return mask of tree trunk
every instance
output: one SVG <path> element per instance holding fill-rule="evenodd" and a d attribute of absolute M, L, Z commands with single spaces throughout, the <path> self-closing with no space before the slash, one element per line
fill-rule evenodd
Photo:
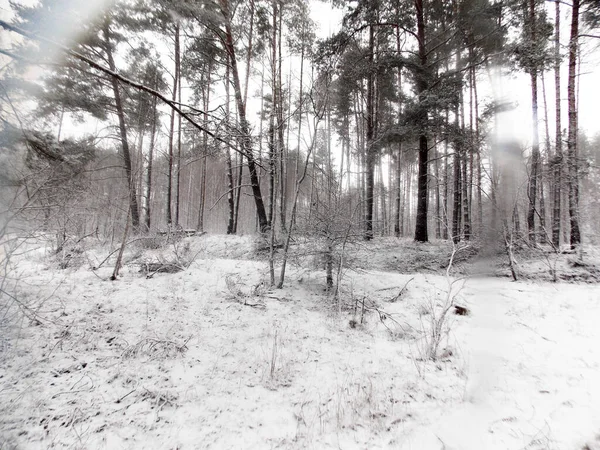
<path fill-rule="evenodd" d="M 167 193 L 166 216 L 167 224 L 169 228 L 172 224 L 172 203 L 173 181 L 174 151 L 174 140 L 175 118 L 175 111 L 171 109 L 168 149 L 168 180 Z M 178 58 L 179 56 L 179 23 L 176 23 L 175 28 L 175 72 L 173 76 L 172 101 L 175 102 L 177 98 L 177 89 L 179 77 L 178 69 L 179 70 Z"/>
<path fill-rule="evenodd" d="M 366 203 L 365 240 L 371 240 L 373 236 L 374 191 L 375 160 L 374 137 L 374 105 L 375 101 L 374 88 L 374 70 L 373 66 L 374 58 L 374 27 L 370 24 L 369 29 L 369 73 L 367 81 L 367 106 L 366 123 Z"/>
<path fill-rule="evenodd" d="M 461 160 L 459 147 L 457 144 L 454 150 L 453 173 L 454 177 L 453 184 L 453 210 L 452 233 L 452 239 L 455 244 L 459 242 L 461 238 L 461 206 L 462 202 L 461 195 Z"/>
<path fill-rule="evenodd" d="M 280 205 L 279 209 L 280 217 L 280 226 L 283 232 L 285 232 L 287 203 L 286 198 L 286 180 L 287 176 L 286 171 L 286 150 L 284 130 L 283 108 L 284 108 L 282 77 L 282 27 L 283 7 L 285 3 L 281 2 L 278 12 L 278 55 L 277 86 L 277 97 L 278 101 L 276 110 L 277 114 L 278 158 L 279 166 L 278 170 L 279 176 Z"/>
<path fill-rule="evenodd" d="M 571 249 L 576 249 L 581 242 L 581 238 L 579 224 L 579 188 L 577 135 L 578 131 L 578 115 L 576 101 L 576 73 L 578 53 L 578 44 L 580 0 L 573 0 L 572 5 L 572 10 L 571 33 L 569 47 L 569 69 L 568 92 L 569 123 L 568 136 L 568 156 L 569 162 L 568 166 L 569 174 L 568 178 L 569 192 L 569 215 L 571 227 L 570 238 Z"/>
<path fill-rule="evenodd" d="M 115 102 L 115 106 L 119 123 L 120 137 L 127 180 L 129 193 L 129 204 L 131 217 L 132 227 L 135 232 L 139 230 L 140 220 L 136 190 L 132 167 L 132 160 L 128 142 L 126 125 L 124 112 L 119 89 L 118 81 L 116 77 L 111 77 L 111 83 Z M 108 20 L 104 23 L 103 32 L 105 43 L 105 50 L 110 70 L 115 72 L 116 68 L 113 56 L 110 35 L 110 26 Z"/>
<path fill-rule="evenodd" d="M 231 156 L 231 152 L 229 148 L 225 148 L 226 156 L 226 174 L 228 186 L 227 196 L 228 202 L 228 220 L 226 232 L 228 234 L 233 234 L 235 209 L 234 194 L 234 185 L 233 170 Z M 225 83 L 226 93 L 225 97 L 226 101 L 225 107 L 226 121 L 231 122 L 230 111 L 230 65 L 226 65 Z"/>
<path fill-rule="evenodd" d="M 476 179 L 477 183 L 476 186 L 477 208 L 477 232 L 479 237 L 481 236 L 483 228 L 483 211 L 482 190 L 483 192 L 482 183 L 482 167 L 479 120 L 479 109 L 477 79 L 475 68 L 472 68 L 473 73 L 472 77 L 474 109 L 474 126 L 475 130 L 474 141 L 476 162 L 475 160 L 476 170 Z M 471 203 L 471 212 L 472 210 L 472 201 Z M 472 172 L 471 177 L 474 176 Z"/>
<path fill-rule="evenodd" d="M 471 237 L 471 223 L 468 190 L 469 179 L 468 174 L 468 164 L 466 152 L 464 151 L 461 159 L 462 171 L 461 177 L 462 199 L 463 229 L 464 238 L 468 241 Z"/>
<path fill-rule="evenodd" d="M 153 160 L 154 150 L 156 139 L 157 117 L 157 98 L 153 96 L 152 121 L 148 161 L 146 191 L 146 212 L 145 221 L 146 231 L 150 231 L 151 225 L 151 212 L 152 182 Z"/>
<path fill-rule="evenodd" d="M 282 262 L 279 280 L 277 287 L 279 289 L 283 288 L 285 277 L 290 243 L 296 220 L 297 208 L 302 184 L 307 175 L 309 165 L 316 141 L 316 131 L 315 138 L 309 147 L 303 165 L 302 175 L 299 175 L 299 163 L 301 139 L 301 132 L 303 101 L 303 81 L 304 59 L 305 52 L 304 43 L 302 43 L 300 66 L 300 76 L 299 99 L 300 111 L 298 121 L 298 127 L 296 165 L 296 169 L 295 176 L 296 184 L 291 213 L 290 221 L 288 226 L 284 228 L 286 235 L 283 252 Z M 315 131 L 317 127 L 318 121 L 315 125 Z"/>
<path fill-rule="evenodd" d="M 381 209 L 381 217 L 380 221 L 381 225 L 380 234 L 381 236 L 385 236 L 387 232 L 387 215 L 386 190 L 384 181 L 382 164 L 379 164 L 378 168 L 379 170 L 380 193 L 381 201 L 380 199 Z"/>
<path fill-rule="evenodd" d="M 530 68 L 531 87 L 532 109 L 532 124 L 533 128 L 532 143 L 531 167 L 528 190 L 529 205 L 527 215 L 527 226 L 528 236 L 531 243 L 536 243 L 536 230 L 535 226 L 536 206 L 538 191 L 538 182 L 540 167 L 539 133 L 538 114 L 538 70 L 535 65 Z M 536 29 L 537 25 L 536 10 L 536 0 L 529 0 L 529 8 L 528 8 L 530 32 L 530 38 L 532 42 L 536 42 L 537 38 L 537 33 Z"/>
<path fill-rule="evenodd" d="M 401 222 L 400 218 L 401 214 L 402 181 L 401 176 L 402 170 L 402 143 L 399 143 L 397 152 L 396 156 L 395 175 L 396 196 L 395 201 L 395 210 L 394 229 L 395 237 L 401 237 Z"/>
<path fill-rule="evenodd" d="M 548 109 L 546 86 L 544 73 L 542 73 L 541 79 L 544 116 L 544 129 L 545 133 L 544 144 L 544 154 L 541 159 L 542 159 L 540 166 L 540 181 L 539 185 L 540 189 L 540 209 L 539 213 L 540 227 L 542 231 L 540 238 L 540 243 L 547 243 L 549 237 L 551 241 L 551 236 L 548 235 L 548 231 L 546 227 L 546 207 L 544 187 L 544 182 L 548 179 L 545 175 L 544 165 L 543 162 L 544 158 L 549 162 L 552 158 L 551 153 L 550 130 L 549 126 Z"/>
<path fill-rule="evenodd" d="M 198 219 L 197 230 L 200 234 L 204 232 L 204 217 L 206 194 L 206 173 L 208 149 L 208 133 L 203 133 L 203 152 L 201 172 L 200 191 L 200 198 L 198 214 Z M 204 121 L 206 125 L 208 121 L 208 112 L 210 97 L 210 90 L 212 70 L 212 63 L 210 61 L 206 75 L 206 85 L 203 89 Z"/>
<path fill-rule="evenodd" d="M 277 149 L 278 141 L 276 138 L 278 100 L 277 77 L 277 31 L 278 27 L 277 0 L 272 0 L 272 29 L 270 47 L 271 45 L 271 89 L 272 99 L 269 120 L 269 193 L 268 222 L 272 225 L 274 220 L 276 196 L 275 186 Z"/>
<path fill-rule="evenodd" d="M 462 185 L 467 181 L 462 179 L 462 161 L 464 157 L 464 142 L 459 134 L 455 139 L 454 150 L 453 175 L 454 175 L 453 186 L 453 216 L 452 239 L 455 244 L 461 240 L 462 210 L 462 204 L 463 200 L 462 195 Z M 459 101 L 455 106 L 455 126 L 456 130 L 464 130 L 464 117 L 461 113 L 461 109 L 464 105 L 462 93 L 459 93 Z M 456 60 L 456 69 L 458 72 L 461 68 L 461 53 L 458 49 Z M 461 117 L 463 117 L 463 120 L 461 124 Z"/>
<path fill-rule="evenodd" d="M 448 234 L 450 226 L 449 219 L 449 169 L 449 147 L 448 136 L 444 140 L 444 189 L 443 216 L 443 225 L 442 236 L 445 241 L 449 238 Z M 447 108 L 445 111 L 445 123 L 449 125 L 449 111 Z"/>
<path fill-rule="evenodd" d="M 561 83 L 560 68 L 561 64 L 560 47 L 560 0 L 555 0 L 555 26 L 554 49 L 554 69 L 556 110 L 555 114 L 556 118 L 555 156 L 552 161 L 551 165 L 553 174 L 553 198 L 552 221 L 552 241 L 557 249 L 560 245 L 561 219 L 561 192 L 563 159 L 562 144 L 561 103 Z"/>
<path fill-rule="evenodd" d="M 234 93 L 240 122 L 241 142 L 241 150 L 248 162 L 248 166 L 253 195 L 255 203 L 259 226 L 261 233 L 265 233 L 270 229 L 263 200 L 259 181 L 257 168 L 255 162 L 250 131 L 250 127 L 246 117 L 246 106 L 242 96 L 233 37 L 231 27 L 229 7 L 229 0 L 220 0 L 221 12 L 225 20 L 225 37 L 224 46 L 229 58 L 233 80 Z"/>
<path fill-rule="evenodd" d="M 424 73 L 417 73 L 416 88 L 418 100 L 421 104 L 419 107 L 419 129 L 420 127 L 418 162 L 418 181 L 417 210 L 415 232 L 415 240 L 419 242 L 428 242 L 428 204 L 428 151 L 427 130 L 426 123 L 428 119 L 428 114 L 424 106 L 426 92 L 428 88 L 427 81 Z M 417 25 L 418 50 L 420 69 L 423 71 L 427 70 L 427 54 L 425 44 L 425 26 L 423 8 L 423 0 L 414 0 L 416 11 Z"/>
<path fill-rule="evenodd" d="M 401 179 L 402 167 L 402 142 L 398 143 L 398 148 L 396 158 L 396 170 L 395 174 L 396 184 L 395 212 L 394 225 L 394 231 L 395 237 L 400 237 L 401 233 L 401 222 L 400 224 L 402 187 Z M 397 79 L 397 87 L 399 94 L 399 98 L 397 111 L 399 116 L 401 115 L 402 109 L 401 105 L 403 100 L 402 85 L 402 68 L 398 66 Z M 400 55 L 401 51 L 400 29 L 399 25 L 396 29 L 396 50 Z M 396 6 L 396 12 L 399 18 L 400 16 L 399 3 Z"/>
<path fill-rule="evenodd" d="M 513 226 L 513 233 L 515 237 L 514 241 L 515 240 L 519 240 L 521 237 L 520 217 L 519 215 L 518 204 L 516 200 L 513 206 L 512 220 Z"/>
<path fill-rule="evenodd" d="M 443 222 L 441 210 L 441 202 L 440 181 L 439 160 L 440 160 L 438 148 L 437 143 L 434 148 L 435 148 L 434 158 L 435 190 L 435 201 L 436 221 L 436 225 L 435 229 L 436 239 L 441 239 L 442 235 L 442 224 Z"/>
<path fill-rule="evenodd" d="M 176 182 L 175 217 L 175 223 L 178 228 L 180 225 L 180 212 L 181 200 L 180 195 L 181 173 L 181 158 L 182 136 L 182 119 L 181 115 L 178 115 L 177 140 L 177 159 Z M 181 78 L 179 45 L 178 44 L 175 60 L 178 67 L 176 71 L 179 78 L 177 83 L 178 89 L 178 100 L 181 105 L 182 100 L 181 95 Z"/>

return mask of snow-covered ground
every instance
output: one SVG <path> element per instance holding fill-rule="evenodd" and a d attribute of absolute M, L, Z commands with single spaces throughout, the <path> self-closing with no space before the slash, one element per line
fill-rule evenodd
<path fill-rule="evenodd" d="M 0 448 L 287 449 L 585 449 L 600 449 L 600 289 L 594 284 L 555 284 L 538 281 L 511 282 L 508 278 L 470 278 L 455 282 L 448 297 L 449 280 L 439 271 L 420 269 L 418 274 L 402 274 L 392 266 L 404 263 L 402 241 L 378 241 L 357 251 L 360 269 L 345 272 L 341 307 L 323 293 L 324 273 L 317 267 L 290 267 L 284 289 L 267 289 L 268 263 L 256 255 L 256 243 L 249 237 L 204 236 L 189 238 L 173 248 L 149 250 L 141 247 L 129 251 L 119 281 L 108 281 L 113 268 L 102 262 L 111 250 L 98 247 L 80 254 L 49 257 L 42 248 L 19 257 L 12 276 L 18 279 L 17 300 L 36 309 L 15 316 L 14 300 L 2 299 L 0 328 Z M 139 271 L 139 261 L 174 261 L 174 251 L 180 259 L 194 260 L 186 270 L 176 273 L 157 273 L 148 278 Z M 442 324 L 436 362 L 427 358 L 433 328 L 451 299 L 470 310 L 469 315 L 454 315 L 451 307 Z M 433 246 L 410 251 L 440 252 Z"/>

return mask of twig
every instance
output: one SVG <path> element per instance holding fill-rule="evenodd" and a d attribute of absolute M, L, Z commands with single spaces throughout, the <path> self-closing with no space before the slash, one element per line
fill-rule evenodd
<path fill-rule="evenodd" d="M 118 399 L 117 399 L 115 403 L 119 404 L 123 400 L 128 396 L 134 392 L 136 391 L 138 386 L 136 385 L 133 390 L 132 390 L 123 396 Z"/>
<path fill-rule="evenodd" d="M 412 279 L 409 279 L 399 292 L 394 298 L 389 301 L 392 302 L 392 303 L 398 301 L 405 291 L 409 283 L 414 280 L 414 277 L 410 278 Z"/>

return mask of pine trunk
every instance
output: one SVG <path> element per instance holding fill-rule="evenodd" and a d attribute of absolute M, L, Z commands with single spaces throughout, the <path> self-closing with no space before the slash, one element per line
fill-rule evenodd
<path fill-rule="evenodd" d="M 569 162 L 568 166 L 569 174 L 568 178 L 569 192 L 569 214 L 571 230 L 570 235 L 570 242 L 572 250 L 577 248 L 581 242 L 581 238 L 579 224 L 579 179 L 578 170 L 579 170 L 577 141 L 578 125 L 578 117 L 576 101 L 576 70 L 578 54 L 578 40 L 579 26 L 580 0 L 573 0 L 572 5 L 572 10 L 571 33 L 569 47 L 569 69 L 568 92 L 569 123 L 568 136 L 568 156 Z"/>
<path fill-rule="evenodd" d="M 415 240 L 419 242 L 428 242 L 428 201 L 428 149 L 427 130 L 426 123 L 428 119 L 428 114 L 423 104 L 428 87 L 425 74 L 419 73 L 417 76 L 416 86 L 417 96 L 420 103 L 418 116 L 420 130 L 419 142 L 418 165 L 418 177 L 417 210 L 415 230 Z M 417 24 L 418 51 L 420 67 L 423 71 L 427 70 L 427 57 L 425 37 L 425 26 L 423 6 L 423 0 L 415 0 Z"/>
<path fill-rule="evenodd" d="M 254 198 L 259 226 L 261 233 L 265 233 L 270 229 L 262 196 L 253 150 L 249 124 L 246 117 L 246 106 L 243 100 L 237 65 L 235 49 L 230 20 L 229 4 L 228 0 L 220 0 L 222 14 L 225 20 L 225 37 L 224 46 L 229 58 L 233 80 L 234 93 L 240 122 L 241 142 L 241 150 L 243 154 L 247 159 L 251 185 Z"/>
<path fill-rule="evenodd" d="M 535 223 L 536 207 L 538 192 L 538 183 L 540 167 L 539 133 L 538 114 L 538 70 L 535 65 L 530 68 L 532 108 L 532 123 L 533 127 L 532 144 L 531 165 L 528 190 L 529 205 L 527 215 L 527 226 L 528 236 L 531 243 L 536 243 L 536 230 Z M 531 42 L 536 42 L 537 37 L 536 26 L 537 28 L 536 9 L 536 0 L 529 0 L 529 6 L 528 10 Z"/>
<path fill-rule="evenodd" d="M 175 110 L 171 109 L 170 122 L 168 148 L 168 180 L 167 193 L 166 216 L 167 224 L 170 228 L 172 224 L 172 205 L 173 183 L 174 150 Z M 175 72 L 173 76 L 172 101 L 175 102 L 177 98 L 177 88 L 179 79 L 177 58 L 179 54 L 179 24 L 177 23 L 175 27 Z"/>
<path fill-rule="evenodd" d="M 154 151 L 156 140 L 157 118 L 157 101 L 156 97 L 153 97 L 152 117 L 152 121 L 149 150 L 147 171 L 146 192 L 146 210 L 145 223 L 146 231 L 150 231 L 151 225 L 151 213 L 152 183 L 153 161 Z"/>
<path fill-rule="evenodd" d="M 131 221 L 134 232 L 139 231 L 140 220 L 136 189 L 132 166 L 132 160 L 128 142 L 126 125 L 124 112 L 117 78 L 111 76 L 111 83 L 115 102 L 115 106 L 119 123 L 120 140 L 122 146 L 123 158 L 127 180 L 129 193 L 129 202 Z M 105 43 L 105 48 L 110 70 L 116 72 L 116 67 L 113 56 L 110 35 L 110 30 L 108 20 L 104 25 L 103 31 Z"/>
<path fill-rule="evenodd" d="M 374 70 L 373 66 L 374 58 L 374 28 L 371 24 L 369 28 L 369 73 L 367 83 L 367 95 L 366 136 L 366 219 L 365 240 L 371 240 L 373 236 L 374 191 L 375 160 L 374 137 L 374 105 L 375 101 L 374 88 Z"/>
<path fill-rule="evenodd" d="M 203 133 L 203 154 L 201 171 L 200 190 L 200 198 L 198 214 L 198 223 L 197 228 L 198 232 L 203 233 L 204 231 L 204 217 L 206 194 L 206 180 L 208 149 L 208 133 Z M 208 69 L 206 75 L 206 86 L 203 90 L 204 123 L 207 124 L 208 120 L 208 112 L 210 97 L 210 90 L 212 70 L 212 63 L 209 63 Z"/>
<path fill-rule="evenodd" d="M 226 162 L 226 168 L 227 188 L 228 220 L 226 232 L 228 234 L 233 234 L 234 230 L 235 200 L 234 202 L 234 180 L 231 153 L 230 148 L 225 148 Z M 230 110 L 230 80 L 231 76 L 230 71 L 230 65 L 226 65 L 225 84 L 225 89 L 226 93 L 225 98 L 226 103 L 225 106 L 226 121 L 231 123 Z"/>
<path fill-rule="evenodd" d="M 177 138 L 177 158 L 176 181 L 176 187 L 175 192 L 176 196 L 175 203 L 175 223 L 178 228 L 180 225 L 180 218 L 181 194 L 180 190 L 181 180 L 181 159 L 182 137 L 182 119 L 181 115 L 178 115 Z M 181 95 L 181 81 L 180 58 L 180 54 L 179 45 L 177 45 L 176 50 L 175 60 L 177 67 L 176 72 L 179 78 L 177 83 L 178 87 L 178 100 L 181 105 L 182 100 Z"/>
<path fill-rule="evenodd" d="M 562 140 L 561 109 L 561 83 L 560 68 L 561 64 L 560 47 L 560 0 L 555 0 L 555 19 L 554 60 L 555 96 L 556 108 L 555 115 L 556 119 L 555 156 L 551 164 L 553 175 L 553 197 L 552 220 L 552 241 L 556 248 L 560 247 L 561 220 L 561 199 L 562 195 L 561 191 L 563 163 Z"/>

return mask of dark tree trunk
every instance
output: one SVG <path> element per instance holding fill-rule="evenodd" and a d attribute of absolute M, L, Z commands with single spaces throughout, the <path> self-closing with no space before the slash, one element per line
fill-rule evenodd
<path fill-rule="evenodd" d="M 540 167 L 539 133 L 538 116 L 538 69 L 534 64 L 530 69 L 532 104 L 532 121 L 533 129 L 531 163 L 531 167 L 528 190 L 529 205 L 527 215 L 527 226 L 528 236 L 531 243 L 536 243 L 536 229 L 535 225 L 536 207 L 538 192 L 538 182 Z M 530 36 L 531 42 L 536 42 L 537 36 L 536 0 L 529 0 L 529 5 L 528 12 L 529 18 Z"/>
<path fill-rule="evenodd" d="M 236 153 L 236 163 L 238 164 L 238 168 L 236 185 L 235 194 L 234 199 L 235 197 L 234 216 L 232 234 L 236 234 L 238 230 L 239 222 L 239 212 L 241 201 L 241 189 L 243 181 L 243 167 L 244 169 L 243 159 L 239 153 Z M 239 159 L 237 156 L 239 154 Z"/>
<path fill-rule="evenodd" d="M 255 11 L 255 0 L 250 0 L 250 22 L 248 36 L 248 46 L 246 60 L 246 69 L 244 91 L 243 98 L 244 104 L 247 104 L 247 100 L 249 81 L 251 70 L 251 62 L 252 58 L 254 21 Z M 235 197 L 235 207 L 233 227 L 233 234 L 237 234 L 239 223 L 239 210 L 241 202 L 241 194 L 243 178 L 243 167 L 244 169 L 243 157 L 240 156 L 237 177 L 237 183 Z"/>
<path fill-rule="evenodd" d="M 374 105 L 375 101 L 374 88 L 374 70 L 373 66 L 374 58 L 374 28 L 371 24 L 369 28 L 369 73 L 367 83 L 367 95 L 366 136 L 366 220 L 365 239 L 370 241 L 373 237 L 374 190 L 375 160 L 374 135 Z"/>
<path fill-rule="evenodd" d="M 401 222 L 400 218 L 401 214 L 401 207 L 402 185 L 402 180 L 401 176 L 402 170 L 402 146 L 401 142 L 398 146 L 398 150 L 396 156 L 395 174 L 396 184 L 395 212 L 394 229 L 395 237 L 400 237 L 401 233 Z"/>
<path fill-rule="evenodd" d="M 546 220 L 546 209 L 545 188 L 544 183 L 548 181 L 546 175 L 544 168 L 544 158 L 548 161 L 552 160 L 551 153 L 550 130 L 549 126 L 548 109 L 546 86 L 544 73 L 542 73 L 541 79 L 544 116 L 544 129 L 545 133 L 544 144 L 544 153 L 541 158 L 540 169 L 540 181 L 539 185 L 540 191 L 540 209 L 539 213 L 540 227 L 542 231 L 540 235 L 540 242 L 544 244 L 548 242 L 548 237 L 551 241 L 551 236 L 548 235 Z"/>
<path fill-rule="evenodd" d="M 208 133 L 203 133 L 203 152 L 201 172 L 200 189 L 200 200 L 199 204 L 197 229 L 200 233 L 204 232 L 204 217 L 206 194 L 206 175 L 208 151 Z M 210 90 L 212 71 L 212 63 L 210 61 L 206 75 L 206 87 L 203 88 L 203 96 L 204 118 L 205 125 L 208 123 L 208 111 L 210 99 Z"/>
<path fill-rule="evenodd" d="M 453 172 L 454 177 L 453 184 L 453 209 L 452 232 L 452 239 L 454 243 L 458 243 L 461 238 L 461 206 L 462 202 L 461 195 L 461 160 L 459 147 L 457 144 L 454 151 Z"/>
<path fill-rule="evenodd" d="M 449 152 L 448 153 L 449 145 L 447 136 L 444 142 L 444 187 L 443 220 L 443 226 L 442 235 L 443 239 L 447 240 L 450 226 L 449 219 Z M 445 123 L 449 125 L 449 112 L 446 108 L 445 115 Z"/>
<path fill-rule="evenodd" d="M 284 124 L 283 111 L 284 105 L 283 96 L 282 73 L 282 27 L 283 9 L 284 3 L 281 2 L 278 12 L 278 59 L 277 82 L 277 94 L 278 101 L 276 110 L 277 114 L 278 147 L 279 177 L 280 204 L 279 208 L 280 220 L 280 227 L 285 234 L 287 205 L 286 174 L 286 148 L 284 132 Z"/>
<path fill-rule="evenodd" d="M 226 156 L 226 174 L 228 186 L 227 196 L 228 202 L 228 220 L 226 232 L 228 234 L 233 234 L 234 230 L 234 216 L 235 212 L 234 191 L 235 190 L 234 185 L 233 170 L 231 156 L 231 152 L 229 148 L 225 148 Z M 226 104 L 225 109 L 226 119 L 229 123 L 231 121 L 230 112 L 230 66 L 227 64 L 225 77 L 226 97 Z"/>
<path fill-rule="evenodd" d="M 401 233 L 401 225 L 400 221 L 401 209 L 402 183 L 401 184 L 402 162 L 402 143 L 399 143 L 396 158 L 396 171 L 395 175 L 396 183 L 395 213 L 394 224 L 394 233 L 396 237 L 400 237 Z M 401 105 L 403 100 L 402 87 L 402 68 L 398 66 L 397 79 L 397 87 L 399 94 L 398 110 L 398 115 L 400 115 L 402 111 Z M 396 50 L 400 55 L 401 51 L 400 27 L 396 27 Z M 396 12 L 400 17 L 399 3 L 396 6 Z"/>
<path fill-rule="evenodd" d="M 480 139 L 479 118 L 479 109 L 478 96 L 477 79 L 475 71 L 473 67 L 473 75 L 472 79 L 473 83 L 474 107 L 475 119 L 474 117 L 475 133 L 475 148 L 477 180 L 476 190 L 477 204 L 477 222 L 478 228 L 477 233 L 480 238 L 483 228 L 483 215 L 482 184 L 482 172 L 481 149 Z"/>
<path fill-rule="evenodd" d="M 569 70 L 568 93 L 569 120 L 568 139 L 568 154 L 569 162 L 568 166 L 569 172 L 568 180 L 569 190 L 569 214 L 571 230 L 570 235 L 570 240 L 571 248 L 574 249 L 581 243 L 581 239 L 579 223 L 579 188 L 577 135 L 578 131 L 578 117 L 576 101 L 576 70 L 578 54 L 578 40 L 579 26 L 580 0 L 573 0 L 572 5 L 572 10 L 571 33 L 569 47 Z"/>
<path fill-rule="evenodd" d="M 148 160 L 146 191 L 146 211 L 145 222 L 146 230 L 149 231 L 151 227 L 151 212 L 152 182 L 153 162 L 154 150 L 156 139 L 157 117 L 157 111 L 156 109 L 157 101 L 156 97 L 153 97 L 152 117 L 152 121 L 150 141 Z"/>
<path fill-rule="evenodd" d="M 174 150 L 175 111 L 171 110 L 168 149 L 168 179 L 167 194 L 166 215 L 167 225 L 172 226 L 172 205 L 173 183 Z M 179 66 L 178 62 L 179 52 L 179 24 L 176 22 L 175 29 L 175 72 L 173 76 L 172 101 L 175 102 L 177 98 L 177 90 L 179 78 Z"/>
<path fill-rule="evenodd" d="M 228 0 L 220 0 L 221 10 L 223 16 L 225 20 L 225 38 L 224 47 L 229 57 L 233 81 L 234 90 L 240 123 L 241 138 L 240 139 L 242 153 L 247 158 L 250 179 L 257 215 L 260 230 L 263 234 L 270 229 L 262 196 L 253 150 L 249 124 L 246 117 L 246 106 L 242 94 L 237 66 L 236 56 L 230 20 L 229 4 Z"/>
<path fill-rule="evenodd" d="M 560 49 L 560 0 L 555 0 L 555 26 L 554 49 L 554 64 L 555 94 L 556 110 L 555 114 L 556 120 L 556 131 L 555 156 L 551 164 L 553 175 L 553 197 L 552 220 L 552 241 L 557 249 L 560 245 L 561 219 L 561 192 L 563 159 L 562 142 L 561 103 L 561 83 L 560 68 L 561 64 Z"/>
<path fill-rule="evenodd" d="M 434 164 L 435 184 L 435 196 L 436 224 L 435 231 L 437 239 L 441 239 L 442 234 L 443 216 L 442 218 L 441 205 L 440 176 L 439 166 L 440 158 L 437 143 L 435 146 Z"/>
<path fill-rule="evenodd" d="M 419 242 L 428 242 L 428 170 L 428 154 L 427 125 L 428 114 L 424 107 L 425 97 L 428 86 L 425 73 L 422 73 L 427 70 L 427 56 L 425 38 L 425 27 L 423 7 L 423 0 L 414 0 L 416 10 L 417 24 L 418 52 L 419 56 L 420 70 L 417 75 L 416 86 L 417 95 L 420 103 L 419 110 L 419 129 L 420 127 L 418 162 L 418 179 L 417 210 L 415 232 L 415 240 Z"/>
<path fill-rule="evenodd" d="M 115 106 L 119 123 L 120 139 L 121 143 L 129 193 L 129 202 L 132 225 L 134 232 L 139 231 L 140 220 L 138 204 L 135 183 L 133 175 L 131 155 L 128 142 L 126 125 L 124 112 L 120 94 L 118 81 L 116 77 L 111 77 L 111 83 L 115 102 Z M 110 29 L 109 22 L 106 21 L 103 28 L 106 54 L 110 70 L 116 72 L 116 67 L 113 56 L 110 35 Z"/>
<path fill-rule="evenodd" d="M 277 148 L 278 142 L 276 138 L 276 128 L 278 103 L 277 74 L 277 31 L 278 27 L 277 0 L 272 0 L 272 17 L 271 52 L 271 90 L 272 98 L 269 122 L 269 191 L 268 222 L 272 227 L 275 214 L 276 192 L 276 166 Z"/>
<path fill-rule="evenodd" d="M 182 120 L 181 115 L 178 115 L 177 140 L 177 159 L 176 182 L 176 187 L 175 191 L 176 195 L 175 204 L 175 222 L 176 226 L 180 226 L 180 218 L 181 194 L 180 190 L 181 180 L 181 158 L 182 136 Z M 182 100 L 181 95 L 181 79 L 179 46 L 177 46 L 178 50 L 176 56 L 176 64 L 178 65 L 177 72 L 179 77 L 178 84 L 178 100 L 181 105 Z"/>
<path fill-rule="evenodd" d="M 461 175 L 462 201 L 463 227 L 463 232 L 465 240 L 470 240 L 471 236 L 471 222 L 469 210 L 468 184 L 468 171 L 467 169 L 468 165 L 466 152 L 464 151 L 461 159 L 462 171 Z"/>

